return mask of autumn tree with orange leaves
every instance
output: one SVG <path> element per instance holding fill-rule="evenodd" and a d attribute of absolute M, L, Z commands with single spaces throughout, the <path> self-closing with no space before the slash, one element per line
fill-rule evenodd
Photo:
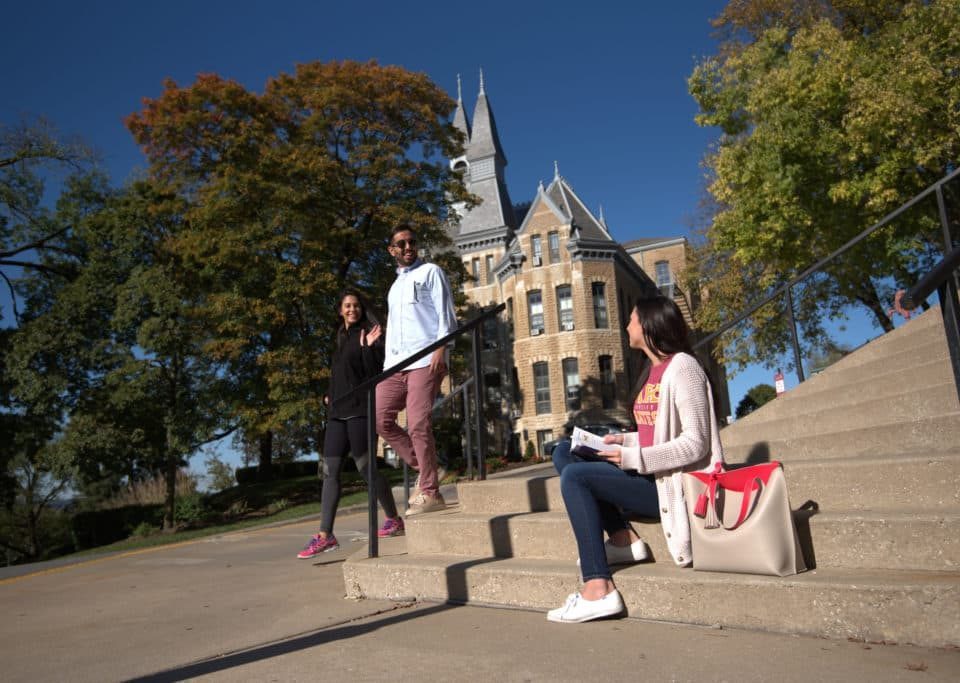
<path fill-rule="evenodd" d="M 218 75 L 202 75 L 189 87 L 166 81 L 163 93 L 127 119 L 127 125 L 149 160 L 151 178 L 187 201 L 181 228 L 168 246 L 180 261 L 181 273 L 202 296 L 194 315 L 206 325 L 208 353 L 227 364 L 232 384 L 230 403 L 245 440 L 259 444 L 261 473 L 268 477 L 273 435 L 294 425 L 316 424 L 321 414 L 338 292 L 349 285 L 365 291 L 373 302 L 382 302 L 394 271 L 385 248 L 393 225 L 414 224 L 425 245 L 444 245 L 449 202 L 469 199 L 461 179 L 449 171 L 447 160 L 459 155 L 463 140 L 448 121 L 455 103 L 424 75 L 368 61 L 299 64 L 295 71 L 269 80 L 261 95 Z"/>

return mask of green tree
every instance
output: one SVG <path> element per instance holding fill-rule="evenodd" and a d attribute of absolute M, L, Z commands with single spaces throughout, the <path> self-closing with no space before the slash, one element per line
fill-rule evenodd
<path fill-rule="evenodd" d="M 31 298 L 24 322 L 15 334 L 11 356 L 18 398 L 42 415 L 58 415 L 59 430 L 56 452 L 77 469 L 79 485 L 88 495 L 106 496 L 123 483 L 161 474 L 167 486 L 164 529 L 174 530 L 176 472 L 202 443 L 224 435 L 215 433 L 223 424 L 221 367 L 205 352 L 202 328 L 190 313 L 197 301 L 174 256 L 166 248 L 182 224 L 182 202 L 148 182 L 138 182 L 121 193 L 103 190 L 94 203 L 98 210 L 88 210 L 92 193 L 90 185 L 73 184 L 60 203 L 58 212 L 75 214 L 73 232 L 84 256 L 75 278 L 56 287 L 38 288 Z"/>
<path fill-rule="evenodd" d="M 206 472 L 210 488 L 215 491 L 220 491 L 234 486 L 236 482 L 234 470 L 225 462 L 215 455 L 210 455 L 205 461 Z"/>
<path fill-rule="evenodd" d="M 702 60 L 689 79 L 689 87 L 700 108 L 697 123 L 721 129 L 720 140 L 707 158 L 711 216 L 690 271 L 692 281 L 707 288 L 698 323 L 705 329 L 714 328 L 824 256 L 946 174 L 960 156 L 960 3 L 956 0 L 881 2 L 858 0 L 795 3 L 776 0 L 736 0 L 729 4 L 715 23 L 725 38 L 718 55 Z M 911 283 L 939 250 L 936 210 L 909 212 L 796 291 L 798 316 L 807 348 L 825 337 L 821 321 L 841 315 L 842 308 L 852 304 L 869 310 L 879 328 L 892 329 L 886 310 L 894 287 Z M 784 351 L 788 340 L 782 302 L 760 311 L 750 324 L 725 336 L 726 361 L 742 365 L 758 356 L 770 360 Z"/>
<path fill-rule="evenodd" d="M 744 396 L 738 404 L 735 413 L 737 420 L 751 413 L 762 406 L 776 398 L 776 389 L 772 386 L 766 383 L 753 386 Z"/>
<path fill-rule="evenodd" d="M 8 561 L 31 560 L 40 559 L 51 544 L 63 545 L 66 541 L 58 532 L 57 517 L 61 516 L 51 508 L 53 504 L 69 487 L 72 471 L 52 454 L 51 444 L 56 424 L 47 416 L 35 414 L 13 397 L 11 379 L 6 370 L 5 353 L 0 353 L 0 433 L 3 437 L 0 441 L 0 545 Z M 0 349 L 8 349 L 14 330 L 4 328 L 0 333 Z"/>
<path fill-rule="evenodd" d="M 196 274 L 196 290 L 202 296 L 194 313 L 208 331 L 207 352 L 227 366 L 234 396 L 232 408 L 246 443 L 258 445 L 262 474 L 270 473 L 274 433 L 320 422 L 333 338 L 338 290 L 349 285 L 368 293 L 372 302 L 383 301 L 394 270 L 385 248 L 393 225 L 414 224 L 425 245 L 443 246 L 449 201 L 468 200 L 461 179 L 450 171 L 446 160 L 457 155 L 463 140 L 449 122 L 454 102 L 423 75 L 373 63 L 335 62 L 300 64 L 294 73 L 271 78 L 261 95 L 214 75 L 205 75 L 184 88 L 168 80 L 163 93 L 128 118 L 128 126 L 150 161 L 150 173 L 186 201 L 185 229 L 170 243 L 183 268 Z"/>
<path fill-rule="evenodd" d="M 49 122 L 40 119 L 9 125 L 0 124 L 0 276 L 9 290 L 15 320 L 18 316 L 15 274 L 21 269 L 51 276 L 69 277 L 72 272 L 71 260 L 61 258 L 55 263 L 47 258 L 50 254 L 75 255 L 70 238 L 70 226 L 55 221 L 44 203 L 45 183 L 49 174 L 81 172 L 86 171 L 92 160 L 92 153 L 80 141 L 63 139 Z"/>

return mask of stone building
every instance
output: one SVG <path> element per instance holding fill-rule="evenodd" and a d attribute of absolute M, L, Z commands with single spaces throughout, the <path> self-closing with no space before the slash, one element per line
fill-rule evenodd
<path fill-rule="evenodd" d="M 464 292 L 472 303 L 483 307 L 506 302 L 506 314 L 500 324 L 485 328 L 483 363 L 489 414 L 499 417 L 489 422 L 496 450 L 523 449 L 529 441 L 541 455 L 544 443 L 563 434 L 563 425 L 574 418 L 582 423 L 611 422 L 631 425 L 631 393 L 640 366 L 634 352 L 629 349 L 625 328 L 632 305 L 637 299 L 658 295 L 658 263 L 665 258 L 675 274 L 682 265 L 682 256 L 656 256 L 652 275 L 643 263 L 644 252 L 627 249 L 613 239 L 602 216 L 594 216 L 555 165 L 553 181 L 540 187 L 522 216 L 516 215 L 505 182 L 506 159 L 481 77 L 480 88 L 472 119 L 466 116 L 460 92 L 453 124 L 466 135 L 465 155 L 451 161 L 451 168 L 464 174 L 468 190 L 482 200 L 474 209 L 455 206 L 461 220 L 450 228 L 453 245 L 473 278 Z"/>

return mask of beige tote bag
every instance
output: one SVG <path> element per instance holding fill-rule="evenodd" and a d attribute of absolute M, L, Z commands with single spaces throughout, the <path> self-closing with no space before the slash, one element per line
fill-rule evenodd
<path fill-rule="evenodd" d="M 761 574 L 781 576 L 791 575 L 806 570 L 789 502 L 784 474 L 780 462 L 774 462 L 724 471 L 722 463 L 717 463 L 713 471 L 683 473 L 684 494 L 691 530 L 694 570 Z"/>

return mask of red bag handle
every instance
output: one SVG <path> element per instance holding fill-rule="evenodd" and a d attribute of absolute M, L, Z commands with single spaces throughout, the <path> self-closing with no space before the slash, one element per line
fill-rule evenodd
<path fill-rule="evenodd" d="M 743 524 L 758 499 L 772 472 L 781 466 L 779 462 L 774 461 L 766 464 L 744 468 L 727 472 L 723 470 L 723 462 L 717 462 L 712 472 L 696 472 L 690 473 L 706 485 L 706 490 L 700 494 L 694 508 L 694 515 L 705 519 L 705 528 L 710 529 L 722 527 L 730 532 Z M 728 527 L 719 520 L 716 511 L 716 500 L 718 487 L 743 493 L 739 515 L 733 526 Z"/>

